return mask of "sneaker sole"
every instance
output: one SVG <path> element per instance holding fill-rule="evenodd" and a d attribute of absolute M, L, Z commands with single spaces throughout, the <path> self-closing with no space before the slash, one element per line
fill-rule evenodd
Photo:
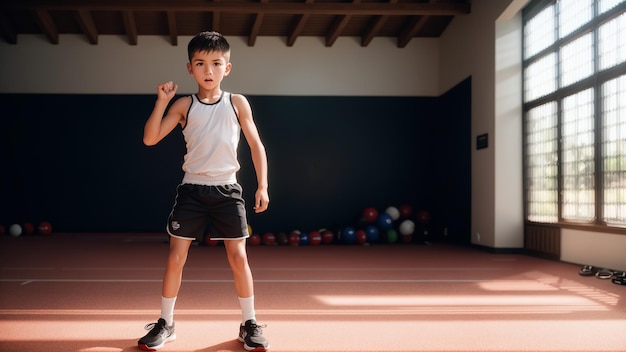
<path fill-rule="evenodd" d="M 253 352 L 265 352 L 269 350 L 269 344 L 267 347 L 259 346 L 255 347 L 251 347 L 246 344 L 244 339 L 240 337 L 238 337 L 237 340 L 245 345 L 243 345 L 243 346 L 246 351 Z"/>
<path fill-rule="evenodd" d="M 166 343 L 171 342 L 176 340 L 176 335 L 175 333 L 171 335 L 164 341 L 164 342 L 158 345 L 153 346 L 149 346 L 145 344 L 138 344 L 138 346 L 141 350 L 148 351 L 157 351 L 163 347 Z"/>

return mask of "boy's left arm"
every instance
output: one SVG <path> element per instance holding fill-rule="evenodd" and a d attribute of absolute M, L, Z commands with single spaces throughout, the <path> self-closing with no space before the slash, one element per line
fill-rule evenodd
<path fill-rule="evenodd" d="M 268 170 L 267 157 L 264 145 L 261 140 L 255 123 L 253 119 L 251 108 L 248 101 L 243 95 L 237 94 L 233 94 L 232 99 L 234 105 L 237 111 L 241 127 L 247 142 L 250 148 L 252 160 L 254 165 L 257 178 L 257 190 L 255 193 L 255 198 L 254 211 L 257 213 L 265 211 L 268 207 L 269 202 L 268 187 Z"/>

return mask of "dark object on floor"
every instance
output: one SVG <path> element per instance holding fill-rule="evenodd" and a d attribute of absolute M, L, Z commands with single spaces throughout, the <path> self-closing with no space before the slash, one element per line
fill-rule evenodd
<path fill-rule="evenodd" d="M 608 269 L 601 269 L 596 272 L 595 276 L 600 279 L 610 279 L 614 274 L 614 272 L 612 270 Z"/>
<path fill-rule="evenodd" d="M 612 283 L 619 285 L 626 285 L 626 272 L 620 272 L 622 273 L 615 274 L 615 275 L 612 279 Z"/>
<path fill-rule="evenodd" d="M 596 274 L 597 270 L 597 269 L 592 266 L 588 265 L 586 265 L 582 267 L 579 272 L 579 275 L 584 276 L 592 276 Z"/>

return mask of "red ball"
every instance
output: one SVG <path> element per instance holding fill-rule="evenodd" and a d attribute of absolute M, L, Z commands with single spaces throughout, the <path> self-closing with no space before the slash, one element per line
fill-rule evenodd
<path fill-rule="evenodd" d="M 206 234 L 204 240 L 205 244 L 209 246 L 214 247 L 218 245 L 219 241 L 211 238 L 210 234 Z"/>
<path fill-rule="evenodd" d="M 367 207 L 369 208 L 364 209 L 362 215 L 366 222 L 368 223 L 372 223 L 376 221 L 378 217 L 378 213 L 376 209 L 371 207 Z"/>
<path fill-rule="evenodd" d="M 288 244 L 292 246 L 298 246 L 300 241 L 300 239 L 299 232 L 293 231 L 295 232 L 291 232 L 288 236 Z"/>
<path fill-rule="evenodd" d="M 22 225 L 25 236 L 26 235 L 31 235 L 33 234 L 35 229 L 33 224 L 28 222 L 26 222 Z"/>
<path fill-rule="evenodd" d="M 287 245 L 288 243 L 288 237 L 286 233 L 281 231 L 276 234 L 276 241 L 278 245 Z"/>
<path fill-rule="evenodd" d="M 423 210 L 418 212 L 417 219 L 418 223 L 423 224 L 428 224 L 430 221 L 431 220 L 431 216 L 429 212 Z"/>
<path fill-rule="evenodd" d="M 402 235 L 400 236 L 402 243 L 408 244 L 412 242 L 413 238 L 413 236 L 411 235 Z"/>
<path fill-rule="evenodd" d="M 356 233 L 356 242 L 360 244 L 363 244 L 367 242 L 367 236 L 365 231 L 363 230 L 357 230 Z"/>
<path fill-rule="evenodd" d="M 410 218 L 413 212 L 413 210 L 411 206 L 407 204 L 404 204 L 399 207 L 400 218 Z"/>
<path fill-rule="evenodd" d="M 276 238 L 274 234 L 270 232 L 264 234 L 262 239 L 264 244 L 270 246 L 272 246 L 276 244 Z"/>
<path fill-rule="evenodd" d="M 40 222 L 37 228 L 39 234 L 42 235 L 50 235 L 52 231 L 52 226 L 49 222 L 45 221 L 41 221 L 43 222 Z"/>
<path fill-rule="evenodd" d="M 332 231 L 330 230 L 322 230 L 321 233 L 322 239 L 322 243 L 325 244 L 329 244 L 333 243 L 334 239 L 334 235 Z"/>
<path fill-rule="evenodd" d="M 322 236 L 320 232 L 318 231 L 310 231 L 309 236 L 309 244 L 314 246 L 317 245 L 321 244 L 322 240 Z"/>
<path fill-rule="evenodd" d="M 259 246 L 261 243 L 261 236 L 257 234 L 252 234 L 248 239 L 250 245 L 255 246 Z"/>

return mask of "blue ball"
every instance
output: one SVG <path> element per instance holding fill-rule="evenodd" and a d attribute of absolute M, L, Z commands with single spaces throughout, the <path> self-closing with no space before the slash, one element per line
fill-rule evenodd
<path fill-rule="evenodd" d="M 299 245 L 308 245 L 309 243 L 309 234 L 306 232 L 301 232 L 299 236 Z"/>
<path fill-rule="evenodd" d="M 356 242 L 356 230 L 352 227 L 346 227 L 342 229 L 341 234 L 341 241 L 346 244 L 352 244 Z"/>
<path fill-rule="evenodd" d="M 387 230 L 393 227 L 393 219 L 390 214 L 384 213 L 383 213 L 378 216 L 377 222 L 378 226 L 381 230 Z"/>
<path fill-rule="evenodd" d="M 380 235 L 378 227 L 374 225 L 370 225 L 365 228 L 365 229 L 367 241 L 369 243 L 375 243 L 379 241 Z"/>

